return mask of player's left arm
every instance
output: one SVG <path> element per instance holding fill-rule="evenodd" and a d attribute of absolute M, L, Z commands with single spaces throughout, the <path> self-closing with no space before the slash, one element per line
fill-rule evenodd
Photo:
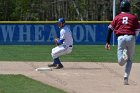
<path fill-rule="evenodd" d="M 136 36 L 138 36 L 140 31 L 140 28 L 136 29 L 135 32 Z"/>
<path fill-rule="evenodd" d="M 65 30 L 62 29 L 60 32 L 60 40 L 59 38 L 58 43 L 63 44 L 64 41 L 66 36 Z"/>
<path fill-rule="evenodd" d="M 65 39 L 58 39 L 57 42 L 59 45 L 63 44 L 64 40 Z"/>
<path fill-rule="evenodd" d="M 135 32 L 136 36 L 138 36 L 140 31 L 140 26 L 137 16 L 135 20 L 136 24 L 135 22 L 136 26 L 135 24 L 136 27 Z"/>
<path fill-rule="evenodd" d="M 60 38 L 55 38 L 55 40 L 54 41 L 57 46 L 61 45 L 61 43 L 62 45 L 65 39 L 64 38 L 65 36 L 63 28 L 60 32 Z"/>
<path fill-rule="evenodd" d="M 61 45 L 62 43 L 63 45 L 64 39 L 55 38 L 54 41 L 54 42 L 56 45 L 57 46 Z"/>

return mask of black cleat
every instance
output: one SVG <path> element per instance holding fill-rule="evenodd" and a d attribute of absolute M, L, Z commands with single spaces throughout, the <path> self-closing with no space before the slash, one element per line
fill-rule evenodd
<path fill-rule="evenodd" d="M 54 64 L 49 64 L 48 67 L 56 67 L 58 65 Z"/>
<path fill-rule="evenodd" d="M 60 64 L 56 66 L 57 67 L 53 69 L 62 69 L 64 66 L 61 64 Z"/>
<path fill-rule="evenodd" d="M 124 85 L 129 85 L 128 80 L 128 78 L 126 77 L 124 77 Z"/>

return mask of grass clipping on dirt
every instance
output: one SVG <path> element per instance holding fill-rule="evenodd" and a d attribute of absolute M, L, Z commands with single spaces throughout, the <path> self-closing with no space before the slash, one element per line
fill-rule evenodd
<path fill-rule="evenodd" d="M 22 75 L 0 75 L 0 93 L 67 93 L 65 92 L 64 91 L 53 87 L 48 85 L 46 85 L 38 81 L 36 81 L 27 77 L 26 77 Z"/>

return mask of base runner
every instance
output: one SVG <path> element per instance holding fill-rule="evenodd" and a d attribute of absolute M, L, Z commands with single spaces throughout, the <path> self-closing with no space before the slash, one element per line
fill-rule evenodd
<path fill-rule="evenodd" d="M 128 85 L 128 81 L 132 65 L 132 59 L 135 49 L 135 42 L 136 32 L 139 31 L 140 27 L 138 20 L 138 18 L 134 15 L 130 13 L 130 4 L 127 0 L 123 0 L 120 5 L 121 11 L 121 13 L 117 15 L 108 27 L 108 32 L 107 39 L 106 43 L 105 48 L 109 50 L 110 48 L 110 40 L 112 32 L 113 30 L 114 32 L 118 38 L 118 51 L 117 49 L 118 62 L 120 66 L 124 66 L 125 65 L 124 81 L 124 85 Z"/>

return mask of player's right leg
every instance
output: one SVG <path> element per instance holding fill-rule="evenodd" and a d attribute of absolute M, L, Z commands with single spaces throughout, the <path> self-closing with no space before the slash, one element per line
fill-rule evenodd
<path fill-rule="evenodd" d="M 132 58 L 134 54 L 135 48 L 135 36 L 128 36 L 127 42 L 128 52 L 127 50 L 128 57 L 127 64 L 126 62 L 125 68 L 124 81 L 124 85 L 128 85 L 128 79 L 131 71 L 132 65 Z"/>
<path fill-rule="evenodd" d="M 60 69 L 64 67 L 63 66 L 59 58 L 61 55 L 67 54 L 67 48 L 63 47 L 63 45 L 59 45 L 61 46 L 58 46 L 52 49 L 52 53 L 51 53 L 53 60 L 53 64 L 50 64 L 47 66 L 52 67 L 56 67 L 56 69 Z"/>
<path fill-rule="evenodd" d="M 58 46 L 52 49 L 52 53 L 51 54 L 53 59 L 53 63 L 52 64 L 48 64 L 48 67 L 56 67 L 57 65 L 57 61 L 56 63 L 55 58 L 58 58 L 53 55 L 53 54 L 58 48 Z"/>

